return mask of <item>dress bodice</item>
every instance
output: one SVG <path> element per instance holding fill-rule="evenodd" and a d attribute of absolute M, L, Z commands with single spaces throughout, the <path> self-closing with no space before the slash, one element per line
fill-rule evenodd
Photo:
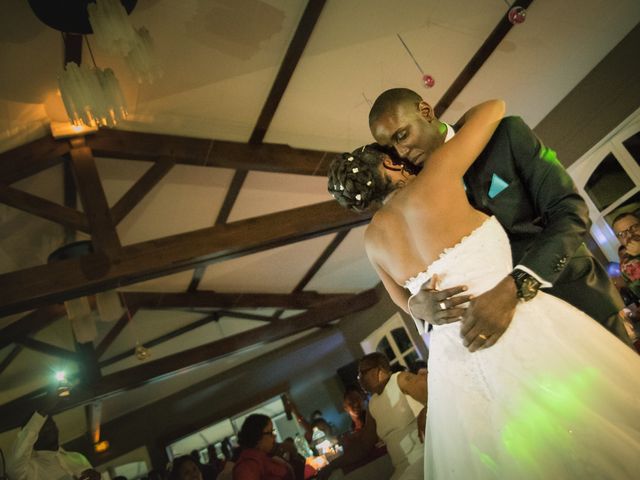
<path fill-rule="evenodd" d="M 406 281 L 404 286 L 413 294 L 417 292 L 423 284 L 429 280 L 434 274 L 438 274 L 439 282 L 436 288 L 443 289 L 466 284 L 471 294 L 479 294 L 493 287 L 512 270 L 511 252 L 508 238 L 504 230 L 495 217 L 488 217 L 484 223 L 464 238 L 453 247 L 445 249 L 436 260 L 423 271 Z"/>

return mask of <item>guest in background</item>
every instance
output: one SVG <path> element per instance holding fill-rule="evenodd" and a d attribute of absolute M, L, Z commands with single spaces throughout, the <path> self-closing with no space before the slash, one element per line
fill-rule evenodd
<path fill-rule="evenodd" d="M 351 432 L 353 433 L 361 431 L 364 427 L 366 417 L 367 405 L 367 399 L 365 394 L 362 389 L 355 385 L 350 385 L 346 390 L 343 397 L 343 407 L 345 411 L 351 418 Z"/>
<path fill-rule="evenodd" d="M 423 360 L 417 360 L 411 364 L 411 366 L 410 371 L 415 374 L 421 374 L 426 375 L 427 373 L 427 363 Z"/>
<path fill-rule="evenodd" d="M 638 335 L 638 313 L 637 306 L 640 295 L 640 218 L 632 213 L 622 213 L 613 220 L 612 227 L 621 245 L 618 250 L 619 257 L 620 273 L 626 285 L 619 290 L 626 306 L 621 312 L 625 327 L 636 350 L 640 353 L 640 335 Z"/>
<path fill-rule="evenodd" d="M 70 480 L 74 479 L 89 480 L 100 480 L 100 474 L 94 470 L 88 460 L 81 454 L 77 452 L 66 452 L 59 444 L 59 433 L 58 428 L 50 413 L 61 400 L 53 390 L 47 397 L 42 408 L 32 414 L 18 433 L 17 437 L 7 458 L 7 469 L 8 477 L 12 480 Z"/>
<path fill-rule="evenodd" d="M 199 451 L 194 449 L 190 453 L 190 455 L 198 466 L 202 474 L 203 480 L 216 480 L 217 475 L 219 471 L 211 465 L 202 463 L 200 453 Z"/>
<path fill-rule="evenodd" d="M 613 220 L 612 225 L 614 231 L 621 245 L 621 249 L 619 249 L 620 261 L 620 272 L 628 287 L 636 297 L 640 298 L 640 219 L 635 214 L 629 213 L 622 213 Z"/>
<path fill-rule="evenodd" d="M 147 474 L 147 480 L 163 480 L 165 477 L 164 473 L 154 469 L 150 470 Z"/>
<path fill-rule="evenodd" d="M 311 415 L 310 420 L 308 422 L 300 412 L 297 406 L 288 395 L 284 394 L 282 398 L 285 407 L 285 411 L 290 411 L 293 415 L 300 426 L 300 427 L 304 429 L 304 436 L 308 443 L 312 444 L 313 428 L 316 427 L 324 432 L 328 436 L 333 436 L 333 426 L 323 418 L 321 410 L 314 410 Z"/>
<path fill-rule="evenodd" d="M 378 351 L 365 356 L 360 360 L 358 378 L 365 391 L 372 394 L 367 411 L 367 416 L 364 427 L 357 441 L 350 444 L 345 450 L 344 455 L 333 461 L 319 473 L 318 479 L 327 479 L 333 471 L 347 467 L 362 461 L 373 450 L 379 436 L 385 443 L 394 468 L 393 480 L 423 480 L 423 461 L 424 451 L 421 441 L 421 434 L 425 429 L 418 424 L 418 416 L 426 414 L 427 391 L 427 376 L 405 372 L 392 372 L 387 358 Z"/>
<path fill-rule="evenodd" d="M 175 459 L 172 464 L 171 472 L 168 480 L 203 480 L 202 474 L 199 465 L 192 455 L 185 455 Z"/>
<path fill-rule="evenodd" d="M 233 480 L 294 480 L 294 473 L 292 467 L 284 460 L 278 457 L 269 457 L 275 446 L 275 433 L 271 419 L 267 416 L 259 414 L 252 414 L 245 419 L 238 435 L 238 440 L 241 448 L 241 452 L 233 469 Z"/>
<path fill-rule="evenodd" d="M 221 460 L 218 456 L 215 445 L 211 444 L 207 448 L 208 461 L 206 465 L 210 467 L 215 474 L 212 478 L 216 479 L 218 474 L 224 470 L 225 465 L 227 462 L 226 456 L 223 452 L 224 460 Z M 206 480 L 206 475 L 204 479 Z M 204 477 L 204 471 L 203 474 Z"/>

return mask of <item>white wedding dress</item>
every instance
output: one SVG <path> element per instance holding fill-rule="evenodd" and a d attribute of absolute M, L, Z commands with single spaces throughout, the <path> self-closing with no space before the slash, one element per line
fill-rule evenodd
<path fill-rule="evenodd" d="M 425 447 L 425 478 L 465 480 L 490 479 L 581 479 L 640 479 L 640 357 L 590 317 L 556 297 L 540 292 L 532 301 L 519 304 L 509 328 L 494 346 L 471 354 L 462 344 L 459 323 L 433 327 L 430 339 L 427 425 Z M 512 270 L 509 240 L 496 218 L 491 217 L 454 247 L 447 250 L 423 272 L 406 282 L 405 287 L 414 293 L 436 272 L 441 280 L 439 289 L 466 284 L 471 294 L 479 294 L 493 287 Z"/>

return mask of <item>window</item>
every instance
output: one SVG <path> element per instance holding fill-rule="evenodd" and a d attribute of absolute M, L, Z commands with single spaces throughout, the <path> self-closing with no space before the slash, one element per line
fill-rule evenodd
<path fill-rule="evenodd" d="M 392 367 L 399 365 L 410 370 L 413 364 L 417 361 L 422 359 L 414 344 L 411 340 L 403 320 L 400 314 L 396 313 L 380 327 L 368 336 L 361 344 L 365 353 L 370 353 L 376 351 L 384 354 L 389 360 Z"/>
<path fill-rule="evenodd" d="M 588 206 L 592 224 L 591 233 L 601 249 L 610 261 L 618 262 L 618 242 L 611 227 L 612 220 L 621 213 L 640 211 L 640 111 L 639 109 L 580 159 L 567 169 L 583 195 Z"/>
<path fill-rule="evenodd" d="M 584 189 L 599 211 L 605 210 L 608 207 L 624 194 L 628 192 L 635 187 L 633 180 L 628 175 L 613 153 L 609 153 L 601 162 L 593 173 L 589 178 Z"/>
<path fill-rule="evenodd" d="M 253 413 L 259 413 L 270 417 L 276 431 L 276 438 L 278 442 L 290 436 L 294 438 L 296 433 L 304 434 L 295 419 L 289 420 L 286 417 L 284 406 L 280 397 L 275 397 L 244 412 L 211 425 L 190 434 L 174 442 L 166 448 L 170 459 L 187 454 L 194 450 L 199 452 L 202 463 L 209 461 L 207 450 L 208 445 L 214 445 L 218 457 L 222 459 L 226 447 L 224 444 L 230 444 L 232 448 L 237 446 L 237 434 L 240 430 L 245 418 Z"/>

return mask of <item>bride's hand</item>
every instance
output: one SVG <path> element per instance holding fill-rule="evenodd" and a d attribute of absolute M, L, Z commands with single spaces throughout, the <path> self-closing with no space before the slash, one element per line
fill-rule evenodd
<path fill-rule="evenodd" d="M 515 285 L 512 276 L 508 276 L 492 289 L 472 299 L 464 315 L 461 327 L 461 335 L 464 340 L 464 344 L 471 353 L 481 348 L 488 348 L 495 344 L 511 323 L 518 300 Z"/>
<path fill-rule="evenodd" d="M 421 287 L 421 291 L 409 299 L 409 308 L 414 317 L 418 318 L 434 325 L 441 325 L 455 322 L 461 320 L 466 308 L 461 306 L 466 303 L 471 299 L 471 295 L 459 295 L 463 292 L 467 290 L 467 286 L 457 286 L 442 290 L 437 290 L 438 277 L 435 275 Z"/>

